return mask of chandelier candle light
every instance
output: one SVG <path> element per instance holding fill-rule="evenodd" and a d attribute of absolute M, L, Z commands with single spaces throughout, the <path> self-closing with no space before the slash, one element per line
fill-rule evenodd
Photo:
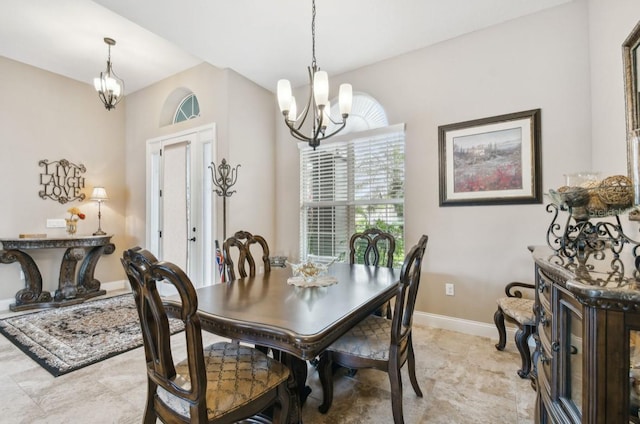
<path fill-rule="evenodd" d="M 101 72 L 99 77 L 94 79 L 94 87 L 98 93 L 99 97 L 108 111 L 114 108 L 122 99 L 124 92 L 124 81 L 117 76 L 113 71 L 110 56 L 111 45 L 112 47 L 117 43 L 112 39 L 107 37 L 103 40 L 108 46 L 108 53 L 107 68 L 105 72 Z"/>
<path fill-rule="evenodd" d="M 98 216 L 99 226 L 97 231 L 92 234 L 95 235 L 107 235 L 101 228 L 101 203 L 105 201 L 109 200 L 106 190 L 102 187 L 94 187 L 92 193 L 90 200 L 98 202 Z"/>
<path fill-rule="evenodd" d="M 315 51 L 315 19 L 316 13 L 315 0 L 312 0 L 312 62 L 308 70 L 310 82 L 310 91 L 307 103 L 301 114 L 297 116 L 297 106 L 295 98 L 292 94 L 290 80 L 283 79 L 279 80 L 277 86 L 277 96 L 280 109 L 284 116 L 285 123 L 288 127 L 292 136 L 299 140 L 307 142 L 315 150 L 319 145 L 321 141 L 335 135 L 345 127 L 347 119 L 351 111 L 352 99 L 352 86 L 348 84 L 341 84 L 339 91 L 339 104 L 342 121 L 334 121 L 330 115 L 329 88 L 328 75 L 326 71 L 321 71 L 316 62 Z M 309 116 L 313 118 L 311 135 L 307 136 L 300 130 Z M 338 125 L 337 129 L 327 135 L 325 132 L 329 122 Z"/>

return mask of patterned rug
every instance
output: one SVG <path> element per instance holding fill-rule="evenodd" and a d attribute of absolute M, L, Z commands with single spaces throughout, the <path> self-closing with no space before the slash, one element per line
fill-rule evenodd
<path fill-rule="evenodd" d="M 89 301 L 81 304 L 63 307 L 7 318 L 0 321 L 0 332 L 40 365 L 56 377 L 98 362 L 135 348 L 142 346 L 142 337 L 137 313 L 132 293 L 104 299 Z M 170 319 L 170 329 L 173 334 L 183 329 L 182 321 Z"/>

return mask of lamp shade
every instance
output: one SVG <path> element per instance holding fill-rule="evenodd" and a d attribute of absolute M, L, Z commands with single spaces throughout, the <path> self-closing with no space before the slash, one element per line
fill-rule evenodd
<path fill-rule="evenodd" d="M 107 193 L 104 187 L 94 187 L 92 193 L 90 200 L 100 202 L 109 200 Z"/>

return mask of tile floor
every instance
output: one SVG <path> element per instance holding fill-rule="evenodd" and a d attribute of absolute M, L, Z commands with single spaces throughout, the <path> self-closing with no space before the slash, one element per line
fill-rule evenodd
<path fill-rule="evenodd" d="M 511 339 L 505 351 L 499 352 L 494 348 L 495 340 L 417 325 L 414 329 L 414 344 L 417 360 L 417 375 L 424 397 L 416 398 L 405 371 L 403 379 L 404 415 L 406 423 L 454 424 L 459 423 L 523 424 L 532 423 L 535 392 L 531 389 L 529 381 L 520 379 L 516 373 L 520 359 Z M 24 354 L 0 334 L 0 423 L 56 424 L 81 423 L 141 423 L 146 394 L 146 380 L 142 347 L 68 374 L 55 378 Z M 321 401 L 321 392 L 316 371 L 310 368 L 308 384 L 314 389 L 302 411 L 305 424 L 363 423 L 374 424 L 392 423 L 389 385 L 386 374 L 375 370 L 361 370 L 352 378 L 339 374 L 335 378 L 333 407 L 325 416 L 316 410 Z M 185 357 L 183 334 L 174 335 L 176 356 Z M 205 343 L 215 341 L 218 337 L 205 334 Z"/>

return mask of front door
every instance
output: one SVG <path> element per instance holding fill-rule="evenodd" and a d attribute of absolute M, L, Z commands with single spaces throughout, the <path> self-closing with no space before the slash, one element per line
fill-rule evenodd
<path fill-rule="evenodd" d="M 158 259 L 172 262 L 185 271 L 196 287 L 213 284 L 215 271 L 213 266 L 215 256 L 212 244 L 215 237 L 213 224 L 215 220 L 214 214 L 212 185 L 208 167 L 213 160 L 215 126 L 212 125 L 147 141 L 147 245 Z"/>

